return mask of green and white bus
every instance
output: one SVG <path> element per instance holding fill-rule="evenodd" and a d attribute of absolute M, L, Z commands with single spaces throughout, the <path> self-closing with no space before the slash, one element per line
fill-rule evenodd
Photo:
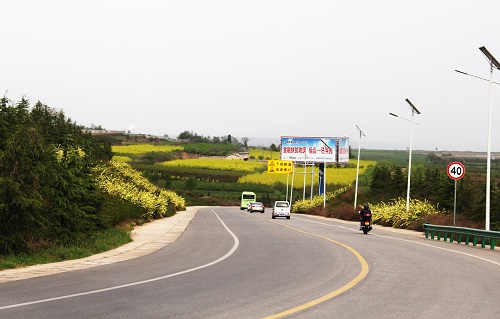
<path fill-rule="evenodd" d="M 257 201 L 256 200 L 256 195 L 254 192 L 244 191 L 241 196 L 241 201 L 240 210 L 247 209 L 249 203 Z"/>

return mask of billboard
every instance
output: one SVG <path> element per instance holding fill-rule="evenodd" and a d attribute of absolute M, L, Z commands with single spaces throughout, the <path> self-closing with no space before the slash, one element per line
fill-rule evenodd
<path fill-rule="evenodd" d="M 349 161 L 349 138 L 347 137 L 339 137 L 338 139 L 337 137 L 338 145 L 338 162 L 341 163 L 348 163 Z"/>
<path fill-rule="evenodd" d="M 291 160 L 295 162 L 321 162 L 344 163 L 349 162 L 349 137 L 304 137 L 282 136 L 281 139 L 281 160 Z"/>
<path fill-rule="evenodd" d="M 297 162 L 336 162 L 337 146 L 337 139 L 334 137 L 301 137 L 281 136 L 281 160 L 291 160 Z"/>

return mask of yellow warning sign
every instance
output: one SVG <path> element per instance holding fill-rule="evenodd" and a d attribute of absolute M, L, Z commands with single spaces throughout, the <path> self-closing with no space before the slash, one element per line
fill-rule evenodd
<path fill-rule="evenodd" d="M 272 173 L 289 174 L 293 172 L 293 161 L 291 160 L 268 160 L 268 173 Z"/>

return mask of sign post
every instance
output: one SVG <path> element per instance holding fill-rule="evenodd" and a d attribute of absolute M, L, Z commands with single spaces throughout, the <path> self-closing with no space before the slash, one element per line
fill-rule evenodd
<path fill-rule="evenodd" d="M 447 170 L 448 176 L 455 181 L 454 194 L 454 211 L 453 224 L 455 227 L 456 207 L 456 199 L 457 185 L 457 181 L 463 177 L 465 173 L 465 168 L 463 164 L 459 162 L 453 162 L 448 165 Z"/>

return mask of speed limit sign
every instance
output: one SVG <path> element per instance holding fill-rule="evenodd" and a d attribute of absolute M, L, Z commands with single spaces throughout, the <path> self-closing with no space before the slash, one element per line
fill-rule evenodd
<path fill-rule="evenodd" d="M 462 178 L 464 176 L 465 172 L 465 168 L 463 164 L 459 162 L 453 162 L 448 165 L 447 172 L 449 177 L 454 180 L 458 180 Z"/>

